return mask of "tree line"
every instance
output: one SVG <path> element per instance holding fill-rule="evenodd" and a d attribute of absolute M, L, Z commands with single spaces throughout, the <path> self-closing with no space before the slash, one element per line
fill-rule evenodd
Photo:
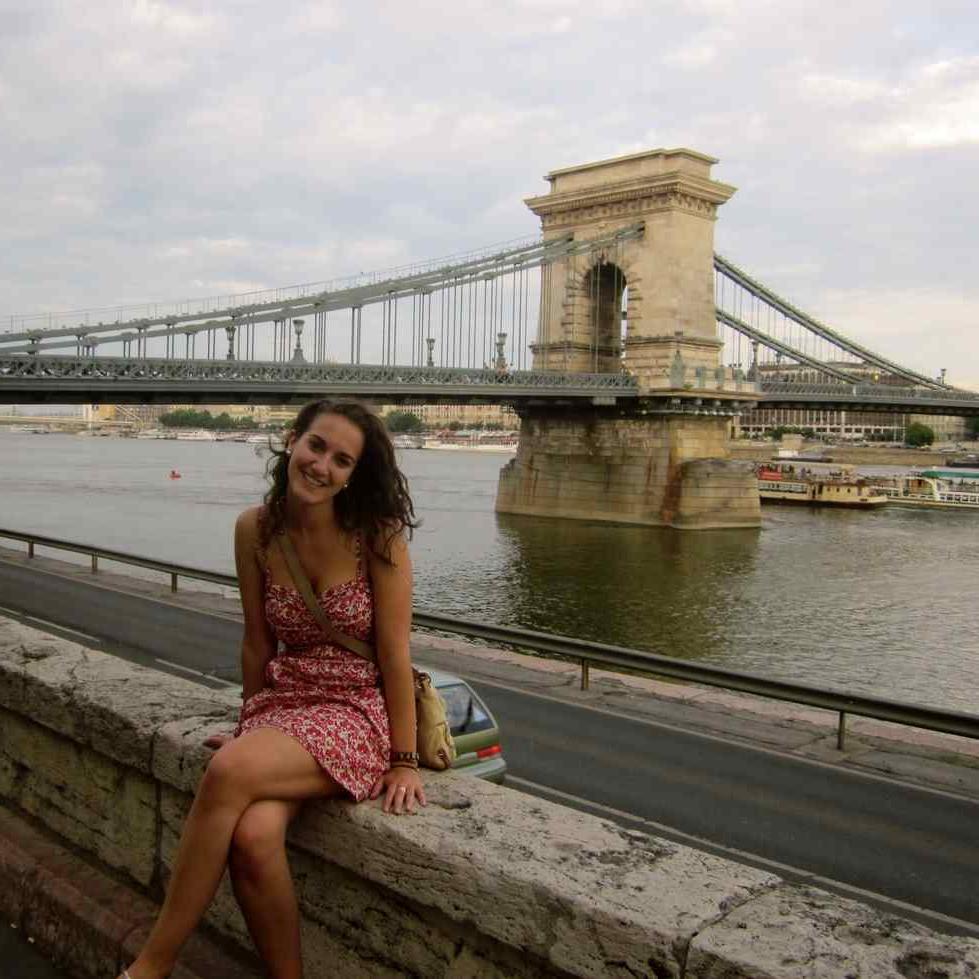
<path fill-rule="evenodd" d="M 172 428 L 189 428 L 222 431 L 238 431 L 247 430 L 252 431 L 259 427 L 255 420 L 245 417 L 233 418 L 226 411 L 214 416 L 207 410 L 179 409 L 159 415 L 159 423 L 165 427 Z"/>
<path fill-rule="evenodd" d="M 413 412 L 401 410 L 394 410 L 382 417 L 389 431 L 395 433 L 418 433 L 426 430 L 426 426 L 420 417 Z M 504 431 L 504 426 L 498 422 L 462 422 L 455 419 L 442 426 L 435 426 L 441 429 L 452 431 L 467 430 Z"/>
<path fill-rule="evenodd" d="M 287 427 L 287 423 L 268 423 L 263 425 L 248 417 L 232 417 L 226 411 L 214 416 L 207 410 L 179 409 L 159 415 L 159 424 L 168 428 L 187 428 L 220 431 L 253 431 L 259 428 L 276 429 Z M 416 433 L 424 431 L 426 427 L 419 415 L 409 411 L 395 410 L 382 417 L 389 431 L 393 433 Z M 451 431 L 468 430 L 503 431 L 505 426 L 497 422 L 463 422 L 454 420 L 440 427 Z"/>

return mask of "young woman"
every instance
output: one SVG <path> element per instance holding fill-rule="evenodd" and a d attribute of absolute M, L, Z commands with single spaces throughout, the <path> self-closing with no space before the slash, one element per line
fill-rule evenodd
<path fill-rule="evenodd" d="M 409 647 L 412 581 L 407 542 L 416 523 L 412 504 L 383 422 L 359 403 L 318 401 L 303 407 L 269 468 L 272 484 L 263 505 L 242 512 L 235 528 L 235 555 L 244 616 L 242 663 L 244 704 L 234 739 L 211 738 L 207 744 L 217 747 L 199 786 L 181 838 L 164 904 L 147 942 L 121 979 L 161 979 L 172 970 L 182 945 L 209 906 L 226 867 L 256 946 L 272 979 L 296 979 L 302 975 L 298 910 L 285 852 L 286 829 L 304 799 L 328 797 L 379 798 L 386 812 L 409 813 L 426 801 L 417 768 L 415 706 Z M 287 534 L 324 612 L 339 631 L 375 645 L 377 666 L 327 639 L 292 582 L 279 537 Z"/>

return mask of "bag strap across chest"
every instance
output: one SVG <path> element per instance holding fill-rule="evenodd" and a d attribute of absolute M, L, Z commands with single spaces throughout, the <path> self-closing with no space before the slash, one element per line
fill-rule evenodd
<path fill-rule="evenodd" d="M 346 648 L 370 662 L 376 664 L 376 656 L 374 648 L 368 643 L 340 631 L 332 624 L 317 600 L 308 577 L 303 569 L 293 544 L 287 533 L 282 532 L 273 539 L 279 547 L 294 583 L 310 612 L 316 620 L 325 636 L 333 642 Z"/>

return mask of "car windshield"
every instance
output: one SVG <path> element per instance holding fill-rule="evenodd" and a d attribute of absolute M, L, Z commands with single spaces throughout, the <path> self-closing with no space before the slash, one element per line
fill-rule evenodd
<path fill-rule="evenodd" d="M 438 690 L 445 702 L 450 729 L 453 735 L 467 734 L 488 729 L 494 725 L 485 707 L 473 691 L 463 683 L 454 683 L 444 686 L 440 686 Z"/>

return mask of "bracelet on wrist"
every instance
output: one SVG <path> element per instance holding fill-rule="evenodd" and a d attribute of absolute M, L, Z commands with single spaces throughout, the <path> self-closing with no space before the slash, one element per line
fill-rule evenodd
<path fill-rule="evenodd" d="M 389 754 L 389 761 L 392 765 L 399 762 L 411 762 L 417 765 L 419 761 L 419 755 L 417 751 L 396 751 L 392 750 Z"/>

